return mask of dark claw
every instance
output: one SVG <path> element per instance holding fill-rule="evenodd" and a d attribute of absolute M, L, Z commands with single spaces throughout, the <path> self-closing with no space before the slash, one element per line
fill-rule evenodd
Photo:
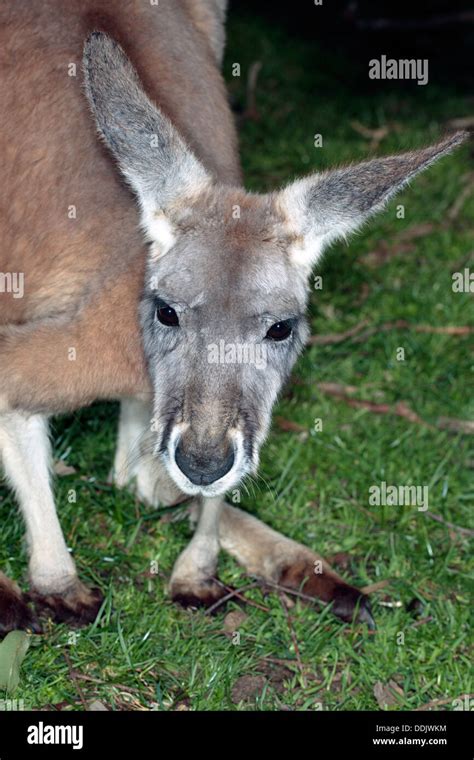
<path fill-rule="evenodd" d="M 366 596 L 362 596 L 361 601 L 359 607 L 359 622 L 365 622 L 370 630 L 376 630 L 376 624 L 372 614 L 371 606 L 369 601 Z"/>
<path fill-rule="evenodd" d="M 366 623 L 370 630 L 376 630 L 376 625 L 372 613 L 370 603 L 368 597 L 356 589 L 349 586 L 343 586 L 337 589 L 333 603 L 332 610 L 334 614 L 346 622 L 352 622 L 357 613 L 357 621 Z"/>
<path fill-rule="evenodd" d="M 171 592 L 172 601 L 177 604 L 185 608 L 195 609 L 212 607 L 230 592 L 229 590 L 212 579 L 203 581 L 193 589 L 181 584 L 175 584 Z M 225 608 L 225 603 L 217 605 L 216 610 L 221 611 Z"/>
<path fill-rule="evenodd" d="M 424 604 L 420 599 L 415 597 L 408 603 L 406 608 L 409 613 L 413 615 L 413 617 L 417 618 L 422 616 L 424 612 Z"/>

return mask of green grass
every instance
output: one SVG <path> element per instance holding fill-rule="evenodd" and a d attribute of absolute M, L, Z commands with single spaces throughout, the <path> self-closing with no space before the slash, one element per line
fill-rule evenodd
<path fill-rule="evenodd" d="M 317 383 L 328 382 L 357 386 L 357 398 L 392 404 L 402 400 L 433 426 L 440 416 L 469 419 L 472 376 L 469 337 L 394 330 L 376 334 L 364 341 L 312 347 L 302 357 L 275 413 L 306 428 L 307 436 L 274 428 L 262 454 L 261 478 L 242 499 L 242 506 L 283 532 L 326 555 L 350 555 L 341 573 L 359 586 L 388 581 L 372 598 L 378 629 L 373 635 L 364 626 L 340 624 L 329 612 L 296 604 L 286 615 L 279 597 L 251 590 L 248 597 L 270 611 L 247 605 L 238 644 L 223 632 L 223 614 L 213 617 L 176 608 L 165 594 L 173 562 L 191 535 L 186 523 L 161 520 L 132 497 L 105 484 L 113 453 L 117 405 L 100 405 L 54 422 L 55 456 L 76 467 L 76 474 L 58 479 L 56 489 L 60 518 L 84 581 L 99 585 L 107 597 L 99 620 L 76 636 L 65 626 L 52 626 L 33 641 L 23 666 L 21 684 L 15 696 L 29 708 L 57 705 L 64 709 L 83 709 L 84 703 L 98 698 L 113 709 L 273 710 L 282 709 L 377 709 L 374 684 L 394 680 L 402 690 L 397 707 L 408 710 L 438 699 L 440 709 L 452 709 L 452 700 L 472 691 L 468 651 L 470 603 L 468 537 L 412 507 L 370 507 L 367 489 L 379 483 L 430 485 L 430 510 L 453 524 L 468 528 L 473 497 L 472 472 L 474 457 L 469 437 L 420 426 L 402 418 L 353 408 L 318 390 Z M 446 120 L 469 112 L 463 97 L 431 86 L 359 96 L 339 59 L 320 54 L 316 45 L 288 38 L 282 29 L 243 15 L 231 19 L 225 69 L 234 103 L 244 103 L 246 71 L 254 59 L 264 62 L 256 91 L 260 120 L 242 123 L 241 146 L 248 188 L 265 191 L 308 171 L 369 156 L 369 143 L 350 126 L 352 119 L 374 128 L 394 121 L 400 126 L 381 142 L 379 154 L 420 145 L 437 138 Z M 347 246 L 336 244 L 322 266 L 323 289 L 312 294 L 310 313 L 314 333 L 339 333 L 366 319 L 371 326 L 398 319 L 428 326 L 466 325 L 472 317 L 472 295 L 452 293 L 451 274 L 472 263 L 473 196 L 467 199 L 456 220 L 449 224 L 446 213 L 460 194 L 469 165 L 466 147 L 427 172 Z M 13 578 L 25 577 L 26 555 L 20 551 L 23 529 L 10 493 L 0 488 L 0 567 Z M 246 702 L 234 703 L 231 691 L 240 677 L 262 674 L 260 693 Z M 239 588 L 247 579 L 228 557 L 221 557 L 220 578 Z M 433 230 L 404 247 L 400 240 L 401 231 L 430 221 Z M 415 596 L 424 602 L 421 625 L 405 608 Z M 384 243 L 392 254 L 386 262 L 372 265 L 370 255 Z M 324 148 L 313 148 L 314 133 L 323 133 Z M 234 61 L 241 63 L 242 77 L 229 75 Z M 397 204 L 405 205 L 405 219 L 396 218 Z M 76 489 L 77 503 L 68 503 L 69 489 Z M 405 361 L 396 360 L 397 347 L 405 348 Z M 323 431 L 314 431 L 314 418 L 322 418 Z M 158 574 L 149 573 L 153 561 L 158 561 Z"/>

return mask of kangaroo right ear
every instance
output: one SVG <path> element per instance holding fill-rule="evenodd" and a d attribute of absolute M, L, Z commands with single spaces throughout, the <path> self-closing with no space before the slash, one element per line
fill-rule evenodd
<path fill-rule="evenodd" d="M 142 224 L 150 240 L 159 244 L 163 254 L 173 243 L 172 228 L 166 218 L 167 208 L 176 200 L 187 195 L 194 195 L 210 183 L 210 177 L 179 135 L 171 123 L 146 95 L 135 70 L 120 46 L 104 32 L 93 32 L 85 43 L 83 61 L 86 93 L 100 134 L 115 157 L 121 171 L 137 195 L 142 213 Z"/>
<path fill-rule="evenodd" d="M 277 195 L 277 202 L 284 218 L 292 228 L 297 241 L 291 251 L 292 259 L 308 271 L 317 262 L 324 250 L 332 242 L 356 230 L 368 219 L 383 208 L 387 202 L 415 176 L 462 143 L 468 136 L 468 132 L 457 132 L 439 143 L 407 153 L 374 159 L 358 164 L 310 176 L 292 183 Z"/>

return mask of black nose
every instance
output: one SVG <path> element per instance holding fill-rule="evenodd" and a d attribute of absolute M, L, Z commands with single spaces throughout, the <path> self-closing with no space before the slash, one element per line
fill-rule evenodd
<path fill-rule="evenodd" d="M 226 456 L 220 459 L 196 457 L 182 450 L 181 446 L 179 443 L 175 453 L 175 459 L 176 463 L 180 469 L 193 484 L 200 485 L 209 485 L 224 476 L 232 468 L 234 461 L 234 453 L 231 447 Z"/>

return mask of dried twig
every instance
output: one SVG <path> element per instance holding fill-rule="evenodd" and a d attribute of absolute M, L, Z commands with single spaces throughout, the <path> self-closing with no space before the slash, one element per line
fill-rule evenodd
<path fill-rule="evenodd" d="M 367 326 L 369 320 L 363 320 L 363 321 L 351 328 L 343 332 L 323 335 L 311 335 L 308 340 L 308 345 L 325 345 L 339 343 L 355 335 Z"/>
<path fill-rule="evenodd" d="M 447 697 L 449 698 L 435 699 L 430 701 L 414 709 L 414 711 L 425 711 L 437 706 L 447 704 L 452 704 L 454 700 L 453 697 Z M 474 698 L 474 694 L 463 694 L 455 699 L 463 701 L 466 700 L 468 701 Z"/>
<path fill-rule="evenodd" d="M 421 626 L 433 621 L 435 617 L 431 616 L 427 616 L 427 617 L 422 618 L 417 621 L 413 623 L 412 623 L 410 627 L 413 628 Z"/>
<path fill-rule="evenodd" d="M 462 420 L 454 418 L 440 417 L 437 422 L 437 426 L 441 429 L 446 430 L 452 432 L 459 432 L 467 434 L 474 434 L 474 421 L 468 420 Z"/>
<path fill-rule="evenodd" d="M 456 12 L 429 16 L 424 18 L 414 19 L 381 18 L 365 19 L 354 16 L 353 20 L 357 28 L 375 31 L 385 30 L 389 29 L 394 30 L 412 31 L 444 27 L 454 25 L 459 25 L 469 23 L 474 23 L 474 11 L 467 10 Z"/>
<path fill-rule="evenodd" d="M 71 660 L 67 651 L 63 650 L 63 656 L 66 662 L 68 669 L 68 673 L 70 678 L 73 682 L 75 686 L 82 704 L 85 710 L 88 710 L 88 703 L 86 699 L 83 691 L 81 687 L 75 670 L 73 667 Z"/>
<path fill-rule="evenodd" d="M 368 324 L 367 319 L 354 327 L 340 333 L 323 335 L 312 335 L 308 340 L 308 345 L 325 345 L 338 343 L 346 340 L 352 338 L 354 343 L 359 343 L 364 342 L 370 337 L 376 334 L 396 330 L 411 330 L 415 332 L 424 333 L 441 334 L 453 336 L 463 336 L 471 334 L 474 330 L 471 326 L 436 326 L 412 324 L 404 320 L 400 319 L 371 327 L 361 333 L 361 330 Z"/>
<path fill-rule="evenodd" d="M 450 529 L 472 537 L 474 537 L 474 530 L 467 528 L 462 527 L 452 523 L 446 520 L 441 516 L 430 511 L 431 510 L 425 510 L 424 514 L 434 520 L 444 525 Z"/>
<path fill-rule="evenodd" d="M 280 600 L 286 619 L 295 652 L 296 661 L 300 674 L 303 687 L 306 688 L 307 684 L 306 675 L 299 648 L 298 642 L 292 620 L 284 600 L 283 592 L 280 592 Z"/>
<path fill-rule="evenodd" d="M 313 604 L 322 606 L 323 607 L 325 606 L 323 602 L 317 598 L 311 596 L 302 592 L 283 586 L 271 581 L 257 578 L 257 585 L 260 585 L 262 587 L 268 587 L 287 594 L 295 596 Z"/>
<path fill-rule="evenodd" d="M 259 115 L 256 104 L 256 91 L 258 76 L 262 67 L 262 61 L 256 61 L 251 64 L 249 69 L 247 81 L 246 106 L 243 116 L 244 118 L 257 120 L 259 119 Z"/>
<path fill-rule="evenodd" d="M 404 320 L 395 320 L 397 321 L 388 322 L 368 329 L 354 338 L 354 343 L 365 342 L 370 337 L 378 333 L 396 330 L 412 330 L 416 332 L 423 333 L 444 334 L 454 336 L 462 336 L 471 334 L 474 328 L 467 326 L 437 326 L 412 324 Z"/>
<path fill-rule="evenodd" d="M 308 433 L 308 428 L 300 424 L 293 421 L 280 416 L 275 416 L 275 422 L 279 429 L 285 432 Z"/>
<path fill-rule="evenodd" d="M 366 409 L 371 412 L 377 414 L 383 414 L 399 416 L 421 426 L 431 429 L 435 429 L 433 426 L 426 422 L 403 401 L 398 402 L 393 405 L 385 403 L 376 403 L 369 401 L 354 398 L 347 395 L 337 384 L 321 383 L 316 385 L 320 391 L 335 397 L 352 407 Z"/>
<path fill-rule="evenodd" d="M 321 391 L 330 395 L 338 396 L 342 397 L 346 395 L 350 395 L 358 392 L 359 388 L 355 386 L 329 382 L 321 382 L 316 385 Z"/>
<path fill-rule="evenodd" d="M 255 607 L 265 612 L 270 612 L 269 608 L 254 601 L 242 596 L 243 592 L 260 586 L 260 582 L 253 582 L 237 589 L 230 589 L 228 593 L 206 609 L 206 614 L 210 615 L 222 605 L 233 598 L 237 598 L 245 603 Z M 216 578 L 214 580 L 224 588 L 228 589 L 230 588 Z"/>
<path fill-rule="evenodd" d="M 440 417 L 435 425 L 426 422 L 404 401 L 400 401 L 393 405 L 385 403 L 377 403 L 370 401 L 355 398 L 351 395 L 356 392 L 357 388 L 353 386 L 346 386 L 335 383 L 317 383 L 316 386 L 321 392 L 339 399 L 351 407 L 366 409 L 371 412 L 377 414 L 383 414 L 399 416 L 411 422 L 422 426 L 432 430 L 440 429 L 452 432 L 459 432 L 467 434 L 474 434 L 474 421 L 451 418 Z"/>

